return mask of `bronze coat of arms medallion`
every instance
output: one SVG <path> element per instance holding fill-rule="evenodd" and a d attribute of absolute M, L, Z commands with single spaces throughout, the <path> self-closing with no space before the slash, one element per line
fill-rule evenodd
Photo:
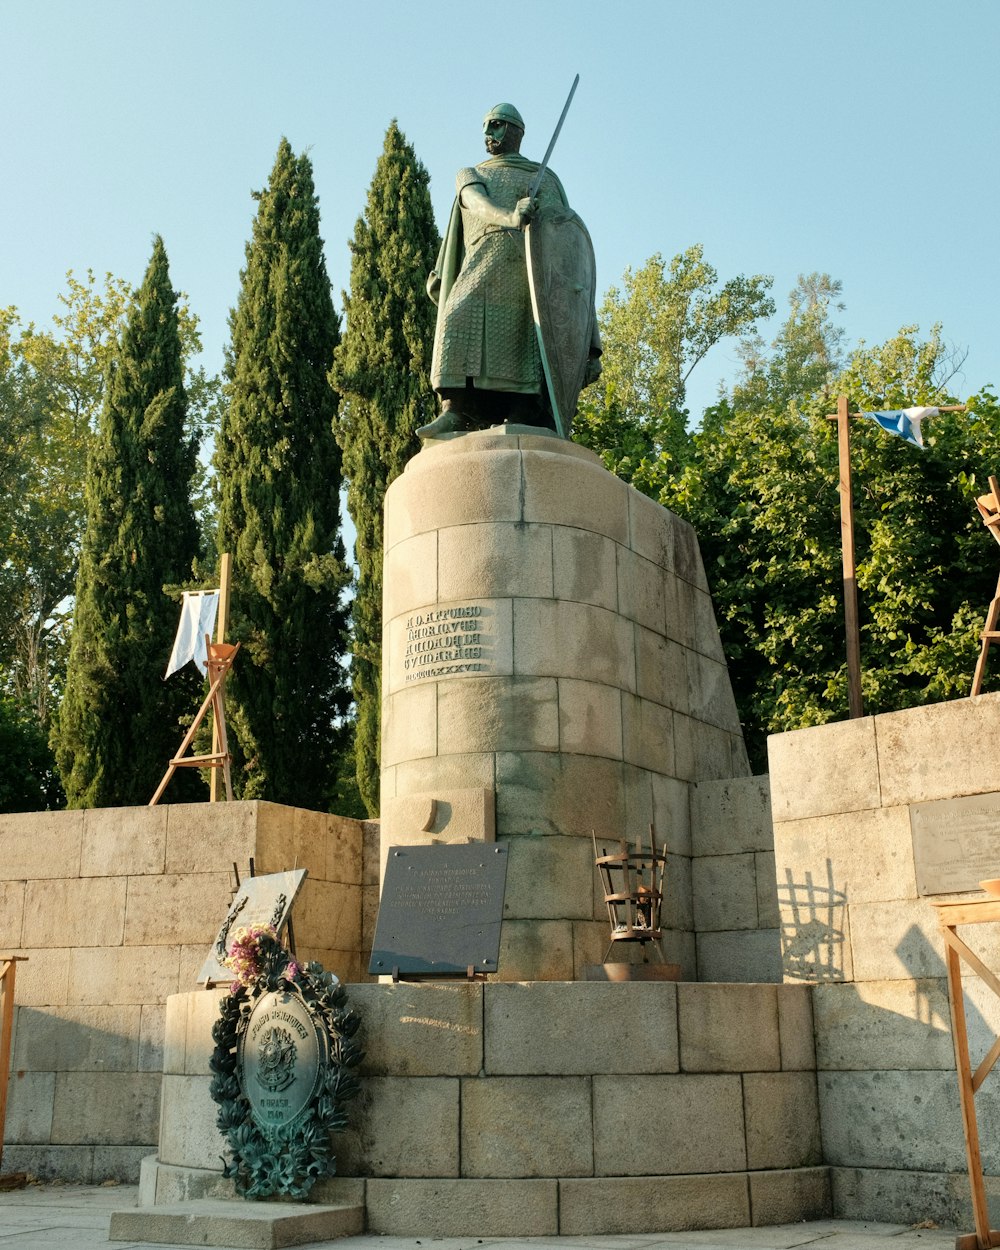
<path fill-rule="evenodd" d="M 223 1176 L 234 1181 L 237 1194 L 250 1199 L 266 1199 L 277 1193 L 304 1200 L 316 1181 L 336 1174 L 332 1135 L 347 1127 L 345 1104 L 357 1094 L 360 1085 L 354 1071 L 364 1054 L 355 1037 L 361 1020 L 346 1004 L 347 993 L 337 977 L 313 960 L 301 965 L 280 944 L 271 928 L 241 936 L 242 951 L 231 991 L 219 1000 L 219 1014 L 211 1032 L 216 1045 L 208 1064 L 213 1075 L 209 1094 L 218 1107 L 216 1123 L 224 1141 Z"/>
<path fill-rule="evenodd" d="M 328 1036 L 297 993 L 277 991 L 264 994 L 255 1005 L 240 1039 L 239 1050 L 240 1085 L 247 1100 L 252 1118 L 267 1135 L 295 1124 L 309 1108 L 322 1086 L 324 1071 L 329 1059 Z"/>

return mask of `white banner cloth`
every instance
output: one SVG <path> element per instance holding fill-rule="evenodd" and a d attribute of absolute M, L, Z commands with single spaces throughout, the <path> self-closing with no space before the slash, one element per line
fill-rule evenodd
<path fill-rule="evenodd" d="M 203 676 L 207 668 L 206 634 L 211 636 L 214 630 L 217 615 L 220 591 L 216 589 L 208 591 L 184 592 L 177 632 L 165 675 L 163 680 L 192 660 Z"/>

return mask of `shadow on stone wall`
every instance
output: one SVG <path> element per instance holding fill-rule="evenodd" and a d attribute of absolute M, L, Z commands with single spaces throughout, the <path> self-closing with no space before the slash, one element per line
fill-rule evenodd
<path fill-rule="evenodd" d="M 831 860 L 826 858 L 826 883 L 816 883 L 811 872 L 806 871 L 804 882 L 794 882 L 791 870 L 786 868 L 784 883 L 778 883 L 777 892 L 781 916 L 780 931 L 781 952 L 785 979 L 804 981 L 841 981 L 845 979 L 844 955 L 846 908 L 846 894 L 834 886 Z"/>

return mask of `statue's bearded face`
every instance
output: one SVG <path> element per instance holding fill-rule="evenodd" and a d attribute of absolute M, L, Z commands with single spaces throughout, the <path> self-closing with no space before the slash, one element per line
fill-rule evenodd
<path fill-rule="evenodd" d="M 519 151 L 523 135 L 523 131 L 513 123 L 498 119 L 491 119 L 485 125 L 485 143 L 488 153 L 493 156 Z"/>

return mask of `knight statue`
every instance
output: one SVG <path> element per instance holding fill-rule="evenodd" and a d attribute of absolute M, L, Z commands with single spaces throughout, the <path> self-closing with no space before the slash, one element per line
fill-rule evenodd
<path fill-rule="evenodd" d="M 582 220 L 570 209 L 561 182 L 550 169 L 519 154 L 525 121 L 510 103 L 500 103 L 488 112 L 483 124 L 488 157 L 478 165 L 460 170 L 456 178 L 456 197 L 437 261 L 426 286 L 438 309 L 430 379 L 440 401 L 440 415 L 417 432 L 423 439 L 436 439 L 506 423 L 548 428 L 567 438 L 581 388 L 599 377 L 601 351 L 594 305 L 596 279 L 592 243 Z"/>

